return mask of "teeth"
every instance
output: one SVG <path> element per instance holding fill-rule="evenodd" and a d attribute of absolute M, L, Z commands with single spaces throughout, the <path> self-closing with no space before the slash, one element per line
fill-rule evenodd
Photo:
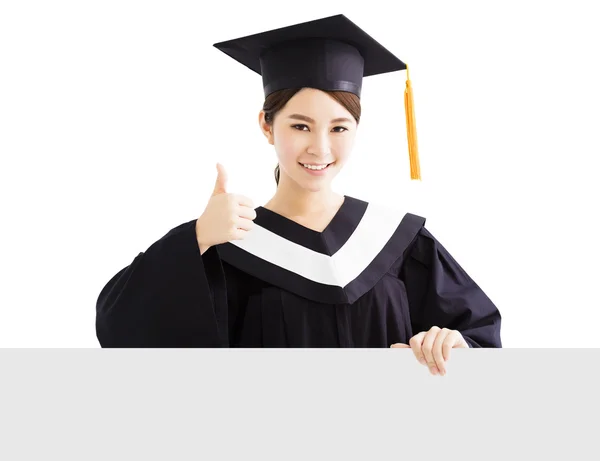
<path fill-rule="evenodd" d="M 324 165 L 320 165 L 320 166 L 313 165 L 303 164 L 304 167 L 313 170 L 322 170 L 328 166 L 328 164 Z"/>

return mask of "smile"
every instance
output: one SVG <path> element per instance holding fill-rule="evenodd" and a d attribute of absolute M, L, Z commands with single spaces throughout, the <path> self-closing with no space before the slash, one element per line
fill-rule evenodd
<path fill-rule="evenodd" d="M 328 164 L 315 165 L 299 163 L 301 165 L 306 169 L 313 171 L 320 171 L 324 170 L 329 167 L 332 163 Z"/>

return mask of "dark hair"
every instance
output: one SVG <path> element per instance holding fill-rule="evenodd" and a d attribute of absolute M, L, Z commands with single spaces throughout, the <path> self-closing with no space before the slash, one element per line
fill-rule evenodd
<path fill-rule="evenodd" d="M 271 126 L 275 116 L 300 89 L 286 89 L 277 91 L 269 95 L 265 100 L 263 107 L 265 114 L 265 121 Z M 349 111 L 358 124 L 360 120 L 361 112 L 360 98 L 353 93 L 340 91 L 327 91 L 328 94 Z M 279 164 L 275 169 L 275 179 L 277 184 L 279 183 L 280 171 Z"/>

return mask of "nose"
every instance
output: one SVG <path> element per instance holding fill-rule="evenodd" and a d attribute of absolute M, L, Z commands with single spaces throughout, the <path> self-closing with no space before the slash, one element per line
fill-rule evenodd
<path fill-rule="evenodd" d="M 315 132 L 311 138 L 311 142 L 307 151 L 309 154 L 314 155 L 320 157 L 329 157 L 331 154 L 331 146 L 329 137 L 327 133 Z"/>

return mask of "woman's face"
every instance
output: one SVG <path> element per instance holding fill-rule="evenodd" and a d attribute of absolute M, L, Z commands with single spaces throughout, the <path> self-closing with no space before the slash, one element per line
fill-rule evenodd
<path fill-rule="evenodd" d="M 283 108 L 276 114 L 271 128 L 264 124 L 264 117 L 261 112 L 261 125 L 270 143 L 274 145 L 280 166 L 281 181 L 291 180 L 301 187 L 313 191 L 318 191 L 326 187 L 339 172 L 348 158 L 354 143 L 357 126 L 356 121 L 345 108 L 325 92 L 306 87 L 294 95 Z"/>

